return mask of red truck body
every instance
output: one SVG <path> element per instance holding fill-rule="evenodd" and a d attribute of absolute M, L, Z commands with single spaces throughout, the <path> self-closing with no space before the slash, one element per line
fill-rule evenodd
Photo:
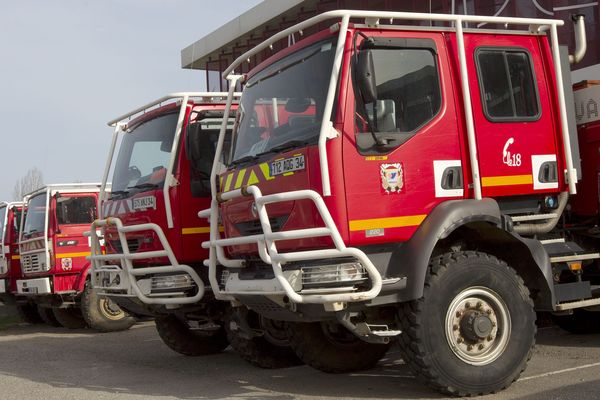
<path fill-rule="evenodd" d="M 83 233 L 89 229 L 89 225 L 97 216 L 98 195 L 99 185 L 89 184 L 73 184 L 71 185 L 50 185 L 31 194 L 27 202 L 27 211 L 23 220 L 19 246 L 21 257 L 20 261 L 23 277 L 17 281 L 17 294 L 24 296 L 35 297 L 36 302 L 58 305 L 73 302 L 84 290 L 90 265 L 86 258 L 89 254 L 89 240 Z"/>
<path fill-rule="evenodd" d="M 267 318 L 289 321 L 288 338 L 299 359 L 326 372 L 349 372 L 372 367 L 383 357 L 392 340 L 398 340 L 406 365 L 433 388 L 454 395 L 475 395 L 498 391 L 510 385 L 524 369 L 535 341 L 535 310 L 552 312 L 564 329 L 600 327 L 592 307 L 600 303 L 597 289 L 600 285 L 597 198 L 597 153 L 584 148 L 580 165 L 569 65 L 584 57 L 585 44 L 572 55 L 558 45 L 557 28 L 563 21 L 516 18 L 340 10 L 321 14 L 281 32 L 237 58 L 224 74 L 230 74 L 248 59 L 282 40 L 333 19 L 337 23 L 280 51 L 243 76 L 229 75 L 232 84 L 244 84 L 227 170 L 212 169 L 219 181 L 212 186 L 212 207 L 199 215 L 210 218 L 209 271 L 213 291 L 219 299 L 239 302 Z M 270 101 L 274 107 L 284 104 L 286 124 L 272 124 L 254 118 Z M 578 137 L 587 144 L 596 142 L 596 131 L 591 126 Z M 586 43 L 581 15 L 575 18 L 578 43 Z M 485 24 L 500 24 L 511 29 L 477 29 Z M 580 170 L 584 195 L 575 197 Z M 417 26 L 391 25 L 397 20 L 409 20 Z"/>
<path fill-rule="evenodd" d="M 0 284 L 0 297 L 6 302 L 14 301 L 14 296 L 17 291 L 16 281 L 22 277 L 20 265 L 20 261 L 18 243 L 20 220 L 23 210 L 23 202 L 9 202 L 7 203 L 0 203 L 0 233 L 2 253 L 0 256 L 0 280 L 3 280 Z"/>

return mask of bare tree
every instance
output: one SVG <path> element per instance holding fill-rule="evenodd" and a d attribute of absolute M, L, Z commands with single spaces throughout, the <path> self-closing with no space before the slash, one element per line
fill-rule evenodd
<path fill-rule="evenodd" d="M 15 201 L 19 201 L 23 199 L 23 196 L 43 186 L 44 185 L 42 171 L 35 167 L 27 171 L 26 175 L 19 179 L 15 184 L 13 192 L 13 198 Z"/>

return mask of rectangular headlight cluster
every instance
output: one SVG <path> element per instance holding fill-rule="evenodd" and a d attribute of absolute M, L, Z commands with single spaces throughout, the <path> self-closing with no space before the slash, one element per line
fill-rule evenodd
<path fill-rule="evenodd" d="M 328 287 L 344 285 L 351 285 L 363 282 L 368 279 L 367 272 L 360 262 L 347 262 L 344 263 L 329 265 L 309 266 L 301 268 L 302 276 L 302 283 L 304 287 Z"/>
<path fill-rule="evenodd" d="M 178 274 L 176 275 L 165 275 L 153 276 L 151 279 L 151 291 L 163 291 L 184 290 L 193 288 L 195 284 L 193 280 L 189 274 Z"/>

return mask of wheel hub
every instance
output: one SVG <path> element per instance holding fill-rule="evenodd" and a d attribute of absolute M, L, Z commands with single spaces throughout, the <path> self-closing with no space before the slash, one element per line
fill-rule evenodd
<path fill-rule="evenodd" d="M 487 338 L 492 333 L 493 327 L 493 323 L 490 317 L 489 317 L 484 313 L 479 311 L 467 310 L 461 319 L 460 324 L 461 332 L 464 337 L 474 342 Z"/>
<path fill-rule="evenodd" d="M 464 290 L 456 296 L 449 306 L 446 315 L 446 338 L 451 349 L 458 358 L 469 364 L 476 365 L 485 365 L 491 363 L 501 355 L 506 347 L 510 336 L 511 322 L 508 308 L 500 296 L 490 289 L 483 287 L 473 287 Z"/>

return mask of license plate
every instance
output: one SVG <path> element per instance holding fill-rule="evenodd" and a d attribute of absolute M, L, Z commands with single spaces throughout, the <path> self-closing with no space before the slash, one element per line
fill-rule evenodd
<path fill-rule="evenodd" d="M 304 155 L 299 155 L 288 158 L 280 160 L 274 161 L 270 164 L 270 175 L 273 176 L 279 175 L 299 170 L 305 170 L 305 160 Z"/>
<path fill-rule="evenodd" d="M 151 208 L 156 209 L 156 198 L 153 196 L 145 196 L 147 197 L 134 198 L 133 201 L 133 210 L 147 210 L 145 209 Z"/>

